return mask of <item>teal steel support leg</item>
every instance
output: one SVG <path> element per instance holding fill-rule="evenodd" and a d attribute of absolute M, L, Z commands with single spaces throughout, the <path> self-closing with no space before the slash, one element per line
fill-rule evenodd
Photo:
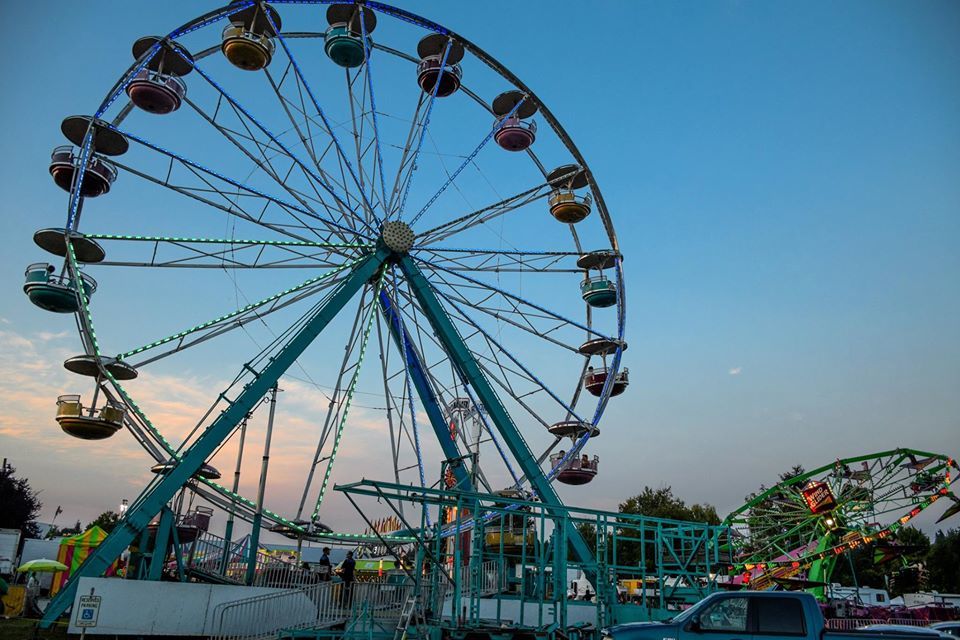
<path fill-rule="evenodd" d="M 176 524 L 176 519 L 175 517 L 171 524 L 171 532 L 172 550 L 178 577 L 181 582 L 186 582 L 186 577 L 183 569 L 182 554 L 182 548 L 180 543 L 178 530 Z"/>
<path fill-rule="evenodd" d="M 170 535 L 171 529 L 174 525 L 174 513 L 168 508 L 164 508 L 161 513 L 155 537 L 149 566 L 148 579 L 153 580 L 159 580 L 162 575 L 163 566 L 165 561 L 170 540 Z"/>
<path fill-rule="evenodd" d="M 40 628 L 49 628 L 58 617 L 72 605 L 80 577 L 100 576 L 198 470 L 205 461 L 316 338 L 343 307 L 377 272 L 389 255 L 388 249 L 380 248 L 355 267 L 350 275 L 336 290 L 324 306 L 315 313 L 297 334 L 281 349 L 243 390 L 234 402 L 222 412 L 185 453 L 177 465 L 147 493 L 140 497 L 113 531 L 90 555 L 48 606 L 40 623 Z"/>
<path fill-rule="evenodd" d="M 502 435 L 507 445 L 542 502 L 554 517 L 561 517 L 562 513 L 550 507 L 563 504 L 552 486 L 542 472 L 535 457 L 529 449 L 498 397 L 434 293 L 430 284 L 411 258 L 407 256 L 402 259 L 400 265 L 434 330 L 450 357 L 473 387 L 492 420 Z M 571 524 L 568 528 L 567 535 L 576 559 L 580 562 L 590 565 L 594 564 L 594 556 L 577 529 Z"/>
<path fill-rule="evenodd" d="M 385 292 L 381 291 L 380 298 L 380 305 L 388 322 L 391 334 L 401 355 L 406 351 L 407 357 L 406 365 L 411 375 L 411 379 L 436 435 L 445 457 L 450 462 L 459 490 L 472 491 L 472 483 L 456 443 L 451 436 L 449 425 L 440 408 L 437 398 L 430 386 L 420 357 L 393 302 Z"/>

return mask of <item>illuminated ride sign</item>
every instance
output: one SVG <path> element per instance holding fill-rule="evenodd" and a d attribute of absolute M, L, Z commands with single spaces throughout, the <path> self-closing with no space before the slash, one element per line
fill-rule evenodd
<path fill-rule="evenodd" d="M 836 500 L 828 485 L 822 482 L 811 481 L 800 491 L 808 507 L 812 514 L 818 514 L 830 511 L 837 506 Z"/>

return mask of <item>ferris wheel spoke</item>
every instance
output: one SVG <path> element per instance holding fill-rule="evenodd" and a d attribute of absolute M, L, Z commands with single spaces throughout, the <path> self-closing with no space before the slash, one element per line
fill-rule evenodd
<path fill-rule="evenodd" d="M 423 143 L 427 136 L 432 114 L 436 101 L 442 76 L 446 68 L 447 60 L 452 47 L 452 38 L 449 38 L 444 48 L 439 69 L 439 74 L 428 99 L 425 112 L 417 140 L 415 149 L 411 157 L 409 170 L 402 189 L 402 193 L 396 211 L 397 219 L 402 219 L 409 193 L 417 167 L 417 163 L 422 149 Z M 403 162 L 401 162 L 397 179 L 403 170 Z M 422 93 L 418 105 L 418 110 L 423 98 Z M 416 222 L 416 218 L 410 222 L 411 226 Z M 412 121 L 416 124 L 416 115 Z M 404 156 L 408 155 L 405 148 Z"/>
<path fill-rule="evenodd" d="M 342 263 L 343 259 L 354 260 L 358 255 L 347 251 L 369 249 L 373 246 L 356 243 L 332 243 L 285 240 L 259 240 L 216 238 L 196 238 L 88 233 L 86 237 L 95 240 L 105 240 L 112 243 L 136 245 L 146 245 L 151 254 L 149 261 L 102 261 L 96 266 L 128 266 L 162 268 L 217 268 L 230 269 L 263 268 L 302 268 L 335 267 Z M 185 254 L 174 257 L 160 256 L 161 247 L 180 250 Z M 246 260 L 238 259 L 238 254 L 255 254 Z M 222 248 L 215 251 L 204 249 L 211 244 Z M 264 253 L 267 249 L 279 252 L 279 256 Z M 305 249 L 311 249 L 316 251 L 310 254 Z M 334 261 L 333 255 L 342 259 Z M 212 262 L 203 262 L 208 258 Z"/>
<path fill-rule="evenodd" d="M 405 395 L 403 399 L 409 408 L 410 422 L 420 486 L 426 486 L 423 456 L 418 423 L 416 417 L 416 406 L 414 402 L 413 375 L 410 370 L 414 365 L 414 360 L 417 356 L 413 352 L 413 347 L 410 343 L 408 334 L 404 324 L 399 314 L 396 310 L 396 299 L 391 300 L 389 294 L 384 295 L 382 291 L 377 300 L 379 310 L 386 318 L 388 325 L 400 353 L 404 376 L 404 385 Z M 436 411 L 436 406 L 427 406 L 428 401 L 424 401 L 425 409 L 429 411 Z M 394 288 L 397 281 L 396 276 L 392 272 Z"/>
<path fill-rule="evenodd" d="M 364 170 L 362 145 L 363 127 L 362 115 L 364 96 L 360 98 L 361 110 L 361 120 L 358 127 L 358 117 L 356 111 L 356 104 L 357 100 L 354 95 L 353 86 L 360 76 L 359 72 L 351 74 L 350 69 L 344 69 L 344 74 L 347 93 L 347 99 L 350 111 L 350 128 L 358 171 L 358 187 L 366 198 L 366 174 Z M 366 218 L 368 223 L 372 222 L 373 203 L 369 207 L 364 209 Z M 370 198 L 371 202 L 374 194 L 371 182 L 371 191 Z"/>
<path fill-rule="evenodd" d="M 481 301 L 469 301 L 459 295 L 460 301 L 473 308 L 483 311 L 500 319 L 501 313 L 513 314 L 522 319 L 531 333 L 546 338 L 549 333 L 554 333 L 565 327 L 574 327 L 597 337 L 609 340 L 615 340 L 589 327 L 509 292 L 466 275 L 461 272 L 434 264 L 430 261 L 421 259 L 417 261 L 426 267 L 452 291 L 460 291 L 468 289 L 479 291 L 485 296 Z M 499 308 L 487 309 L 481 305 L 495 296 L 498 296 L 512 306 L 510 310 Z M 547 328 L 536 327 L 531 321 L 533 317 L 558 323 Z M 443 277 L 444 272 L 471 283 L 464 286 Z M 560 342 L 563 347 L 573 350 L 577 348 Z M 536 315 L 528 309 L 533 309 L 542 313 Z"/>
<path fill-rule="evenodd" d="M 314 137 L 310 127 L 313 120 L 308 114 L 304 100 L 302 83 L 299 76 L 295 74 L 294 79 L 296 83 L 299 106 L 282 94 L 281 86 L 288 76 L 287 71 L 278 83 L 268 69 L 263 69 L 279 102 L 291 124 L 291 129 L 297 133 L 301 144 L 307 152 L 317 173 L 313 174 L 302 165 L 297 165 L 306 178 L 317 199 L 326 206 L 323 197 L 317 189 L 317 182 L 330 194 L 337 193 L 335 187 L 339 189 L 346 201 L 340 198 L 332 198 L 341 215 L 341 220 L 355 229 L 360 221 L 353 208 L 350 191 L 347 187 L 346 175 L 342 172 L 342 163 L 340 163 L 342 181 L 338 181 L 323 169 L 322 162 L 328 152 L 334 148 L 334 142 L 330 140 L 320 155 L 316 153 Z M 296 110 L 302 119 L 303 130 L 291 111 L 291 108 Z M 287 70 L 292 69 L 292 62 L 288 62 Z M 318 131 L 322 128 L 318 124 Z"/>
<path fill-rule="evenodd" d="M 322 455 L 325 446 L 342 408 L 344 403 L 342 397 L 345 391 L 343 387 L 344 378 L 355 370 L 355 363 L 351 365 L 351 359 L 361 335 L 360 327 L 365 305 L 362 299 L 357 308 L 344 350 L 344 354 L 332 393 L 329 397 L 329 403 L 326 414 L 317 439 L 317 446 L 307 473 L 301 498 L 296 515 L 297 521 L 302 517 L 306 502 L 312 487 L 317 468 L 325 459 Z"/>
<path fill-rule="evenodd" d="M 363 64 L 362 71 L 359 69 L 351 75 L 350 69 L 345 69 L 345 76 L 350 112 L 350 128 L 349 132 L 354 142 L 360 181 L 369 192 L 369 201 L 373 212 L 377 211 L 377 206 L 382 212 L 387 210 L 382 154 L 377 114 L 367 105 L 369 88 L 369 82 L 360 82 L 361 76 L 368 76 L 367 66 Z M 363 86 L 359 98 L 354 88 L 358 83 Z M 368 156 L 372 158 L 368 163 L 373 165 L 368 173 L 365 168 Z M 373 129 L 373 135 L 367 135 L 368 119 Z M 370 217 L 369 222 L 375 223 L 378 218 Z M 381 190 L 377 190 L 377 182 L 381 183 Z"/>
<path fill-rule="evenodd" d="M 399 457 L 399 437 L 393 416 L 395 407 L 389 386 L 389 351 L 385 342 L 383 332 L 383 321 L 382 314 L 378 314 L 376 320 L 378 343 L 381 356 L 381 363 L 388 428 L 389 428 L 391 458 L 395 483 L 400 484 Z"/>
<path fill-rule="evenodd" d="M 553 391 L 548 387 L 527 367 L 503 345 L 487 332 L 459 305 L 443 293 L 438 291 L 437 294 L 446 301 L 462 320 L 468 323 L 480 332 L 491 346 L 491 351 L 503 353 L 526 375 L 526 379 L 536 384 L 566 411 L 570 415 L 580 422 L 587 422 L 577 414 L 573 408 L 564 401 Z"/>
<path fill-rule="evenodd" d="M 229 312 L 211 320 L 205 321 L 190 328 L 124 352 L 117 356 L 117 360 L 124 360 L 136 355 L 172 342 L 180 342 L 189 335 L 208 329 L 219 326 L 228 321 L 254 312 L 266 305 L 271 305 L 267 311 L 273 311 L 279 309 L 279 302 L 290 295 L 310 289 L 311 293 L 317 291 L 315 285 L 330 284 L 325 281 L 333 280 L 336 275 L 347 271 L 361 262 L 366 258 L 361 258 L 318 276 L 308 279 L 300 284 L 267 297 L 236 310 Z M 256 315 L 262 315 L 261 311 Z"/>
<path fill-rule="evenodd" d="M 387 219 L 393 214 L 395 208 L 399 206 L 398 200 L 414 168 L 412 153 L 414 146 L 414 139 L 419 128 L 423 127 L 421 112 L 425 105 L 424 93 L 420 92 L 417 103 L 413 114 L 397 168 L 387 205 Z"/>
<path fill-rule="evenodd" d="M 378 206 L 381 211 L 387 211 L 387 203 L 385 193 L 385 178 L 382 174 L 383 163 L 379 127 L 374 125 L 374 121 L 379 120 L 367 105 L 368 85 L 363 83 L 359 99 L 353 87 L 360 81 L 362 71 L 358 70 L 351 75 L 349 70 L 345 70 L 346 85 L 350 107 L 350 134 L 353 138 L 360 179 L 365 182 L 365 186 L 369 191 L 369 199 L 375 212 Z M 369 174 L 365 168 L 368 157 L 372 159 L 368 162 L 372 165 Z M 372 135 L 368 135 L 368 119 L 374 131 Z M 377 182 L 381 183 L 381 190 L 377 190 Z M 371 218 L 371 223 L 376 221 Z M 364 76 L 366 68 L 364 64 Z"/>
<path fill-rule="evenodd" d="M 476 226 L 485 223 L 549 196 L 550 183 L 542 183 L 507 197 L 424 231 L 417 235 L 419 247 L 426 247 L 456 235 Z"/>
<path fill-rule="evenodd" d="M 357 229 L 357 217 L 353 212 L 350 204 L 337 197 L 332 198 L 335 209 L 328 204 L 317 187 L 318 182 L 328 195 L 336 194 L 335 186 L 339 186 L 349 201 L 349 193 L 347 189 L 333 180 L 321 168 L 313 150 L 313 141 L 306 139 L 289 109 L 285 99 L 269 71 L 265 69 L 265 74 L 278 97 L 279 101 L 290 121 L 293 129 L 301 140 L 301 145 L 306 149 L 318 174 L 311 172 L 302 162 L 294 162 L 282 180 L 277 177 L 276 180 L 286 184 L 295 167 L 306 178 L 314 196 L 309 196 L 293 188 L 288 188 L 289 192 L 303 205 L 310 208 L 306 200 L 316 201 L 326 210 L 328 215 L 333 216 L 339 215 L 337 221 L 355 230 Z M 263 154 L 266 162 L 272 166 L 269 159 Z M 258 143 L 258 147 L 262 149 L 262 145 Z M 310 121 L 306 118 L 305 123 Z"/>
<path fill-rule="evenodd" d="M 348 242 L 360 235 L 370 241 L 370 237 L 335 222 L 299 205 L 266 193 L 258 189 L 218 173 L 171 151 L 165 149 L 132 133 L 118 130 L 121 134 L 134 141 L 175 161 L 203 179 L 213 178 L 244 192 L 246 196 L 261 198 L 269 204 L 274 204 L 287 211 L 305 216 L 323 224 L 329 232 Z M 214 187 L 211 183 L 207 182 L 212 191 L 223 197 L 230 205 L 237 206 L 235 200 L 222 190 Z M 171 187 L 169 177 L 161 182 L 155 178 L 151 180 L 167 187 Z M 241 216 L 255 221 L 256 217 L 251 214 Z M 133 170 L 134 174 L 144 177 L 144 173 Z M 119 163 L 115 163 L 120 168 L 131 169 Z M 316 232 L 310 225 L 303 228 Z"/>
<path fill-rule="evenodd" d="M 333 220 L 354 232 L 356 232 L 355 217 L 352 213 L 335 194 L 328 181 L 326 187 L 328 194 L 332 195 L 336 208 L 331 207 L 316 188 L 317 177 L 311 174 L 300 161 L 282 147 L 260 141 L 248 125 L 244 117 L 245 113 L 230 101 L 228 103 L 247 133 L 235 131 L 219 123 L 196 104 L 185 97 L 186 102 L 229 142 L 243 153 L 251 162 L 283 189 L 304 208 L 316 215 L 317 211 L 310 203 L 311 201 L 320 205 Z M 289 183 L 294 168 L 299 168 L 306 177 L 316 197 L 312 197 L 293 187 Z M 291 165 L 282 177 L 275 167 L 272 160 L 281 156 L 292 161 Z M 259 153 L 259 158 L 252 154 L 238 139 L 246 139 L 255 145 Z M 274 152 L 272 156 L 267 154 L 267 150 Z"/>
<path fill-rule="evenodd" d="M 308 168 L 299 157 L 272 132 L 256 118 L 195 62 L 191 66 L 210 86 L 214 88 L 239 116 L 242 114 L 241 122 L 246 126 L 248 121 L 254 124 L 262 133 L 268 137 L 272 145 L 321 186 L 328 194 L 332 198 L 347 210 L 352 211 L 350 207 L 346 205 L 341 196 L 334 191 L 327 180 L 323 179 Z M 301 81 L 303 81 L 295 62 L 288 54 L 288 58 Z M 320 114 L 331 136 L 335 136 L 321 111 Z M 363 218 L 353 213 L 357 220 L 363 220 Z M 283 44 L 286 50 L 285 40 L 278 36 Z M 309 86 L 304 82 L 305 86 L 310 94 Z M 221 127 L 216 128 L 224 133 Z"/>
<path fill-rule="evenodd" d="M 349 276 L 345 273 L 316 286 L 310 287 L 296 294 L 271 303 L 264 309 L 252 310 L 222 323 L 209 327 L 198 332 L 198 336 L 189 340 L 180 339 L 168 349 L 146 359 L 132 365 L 139 368 L 168 357 L 237 329 L 242 328 L 255 321 L 260 322 L 270 331 L 270 326 L 266 324 L 265 319 L 272 314 L 326 290 L 333 285 L 341 283 Z"/>
<path fill-rule="evenodd" d="M 312 105 L 323 122 L 326 132 L 332 139 L 335 145 L 339 159 L 345 164 L 355 185 L 360 190 L 360 196 L 365 207 L 365 215 L 360 218 L 368 229 L 374 231 L 367 220 L 376 218 L 372 206 L 367 198 L 361 183 L 332 126 L 305 77 L 288 44 L 286 39 L 277 27 L 271 14 L 266 11 L 265 16 L 273 28 L 277 39 L 293 67 L 294 72 L 302 85 Z"/>
<path fill-rule="evenodd" d="M 316 521 L 329 483 L 341 442 L 350 408 L 363 362 L 374 318 L 376 314 L 376 301 L 383 287 L 385 271 L 381 271 L 376 284 L 366 287 L 372 291 L 371 301 L 367 308 L 367 316 L 364 322 L 363 335 L 360 343 L 358 357 L 344 398 L 342 411 L 338 425 L 333 435 L 332 447 L 327 462 L 319 493 L 311 517 L 311 521 Z"/>
<path fill-rule="evenodd" d="M 544 340 L 573 353 L 579 353 L 576 346 L 568 344 L 555 338 L 550 334 L 560 329 L 566 323 L 557 325 L 551 328 L 541 329 L 531 323 L 529 315 L 520 313 L 518 307 L 514 305 L 510 311 L 502 308 L 488 308 L 483 301 L 472 301 L 461 295 L 462 287 L 456 287 L 447 279 L 435 273 L 438 280 L 449 288 L 444 295 L 460 304 L 470 307 L 487 315 L 499 322 L 504 322 L 537 338 Z M 510 315 L 516 315 L 524 321 L 523 323 L 513 319 Z"/>
<path fill-rule="evenodd" d="M 537 422 L 546 428 L 550 426 L 548 422 L 542 417 L 538 411 L 530 406 L 523 398 L 526 394 L 520 395 L 515 393 L 512 389 L 510 384 L 499 377 L 493 372 L 489 366 L 484 364 L 478 360 L 480 368 L 488 378 L 493 380 L 514 402 L 522 408 Z M 499 366 L 499 362 L 494 359 L 493 362 Z M 484 357 L 483 358 L 490 361 L 490 358 Z"/>
<path fill-rule="evenodd" d="M 169 177 L 165 180 L 161 180 L 147 173 L 138 170 L 130 166 L 115 161 L 118 168 L 147 181 L 186 197 L 223 212 L 228 215 L 259 226 L 295 240 L 303 242 L 311 242 L 311 239 L 299 232 L 305 231 L 325 240 L 335 235 L 340 238 L 343 237 L 328 230 L 328 238 L 323 238 L 317 229 L 311 225 L 301 224 L 296 227 L 264 221 L 262 215 L 255 215 L 245 210 L 239 203 L 239 197 L 255 198 L 260 199 L 259 195 L 239 192 L 232 197 L 227 195 L 220 189 L 212 187 L 210 182 L 201 177 L 208 186 L 207 190 L 179 186 L 171 183 Z M 201 195 L 202 192 L 213 193 L 224 199 L 227 204 L 215 201 Z M 200 173 L 188 167 L 189 171 L 196 175 Z M 267 206 L 272 203 L 268 199 Z"/>
<path fill-rule="evenodd" d="M 510 381 L 511 378 L 524 380 L 535 385 L 539 384 L 536 379 L 527 377 L 526 373 L 518 369 L 513 369 L 502 363 L 497 355 L 498 349 L 486 342 L 489 355 L 476 351 L 472 352 L 479 366 L 487 377 L 495 381 L 500 388 L 508 394 L 510 398 L 523 408 L 537 421 L 546 426 L 550 426 L 523 398 L 537 392 L 535 391 L 519 392 Z M 483 333 L 480 329 L 469 325 L 470 331 L 463 333 L 463 341 L 468 344 L 476 338 L 484 338 Z M 432 336 L 439 348 L 443 349 L 442 344 Z M 434 293 L 441 297 L 444 295 L 434 289 Z M 412 302 L 415 307 L 419 309 L 419 304 Z M 444 351 L 446 358 L 450 356 Z"/>
<path fill-rule="evenodd" d="M 365 13 L 362 9 L 359 13 L 361 28 L 361 35 L 364 45 L 364 55 L 365 59 L 364 72 L 367 84 L 367 89 L 369 93 L 370 111 L 373 128 L 373 133 L 376 146 L 375 151 L 375 157 L 376 165 L 373 173 L 378 173 L 381 191 L 380 198 L 386 219 L 387 207 L 386 178 L 383 166 L 383 155 L 381 145 L 381 139 L 378 118 L 371 60 L 371 43 L 366 23 Z"/>
<path fill-rule="evenodd" d="M 461 455 L 455 440 L 450 438 L 447 410 L 455 394 L 456 381 L 452 381 L 452 386 L 444 386 L 439 372 L 449 364 L 453 373 L 453 364 L 432 335 L 424 331 L 424 318 L 418 316 L 416 303 L 409 294 L 401 289 L 395 270 L 391 295 L 381 297 L 381 310 L 387 318 L 398 351 L 404 359 L 405 373 L 409 378 L 407 385 L 416 390 L 443 452 L 447 460 L 461 459 Z M 463 468 L 458 468 L 453 470 L 459 487 L 473 486 Z M 439 359 L 429 363 L 427 345 L 424 341 L 425 332 L 439 352 Z M 415 417 L 414 406 L 411 396 L 409 403 L 411 408 L 411 415 Z"/>
<path fill-rule="evenodd" d="M 526 101 L 527 97 L 525 97 L 516 103 L 513 107 L 486 135 L 477 146 L 466 158 L 461 164 L 448 178 L 440 188 L 427 202 L 412 219 L 410 223 L 412 225 L 416 223 L 427 211 L 456 179 L 462 172 L 465 168 L 471 164 L 480 152 L 509 118 L 513 116 L 520 107 Z M 445 66 L 446 60 L 446 54 L 445 52 L 443 63 Z M 437 82 L 435 89 L 439 86 L 439 82 Z"/>
<path fill-rule="evenodd" d="M 580 256 L 575 252 L 547 252 L 498 250 L 490 249 L 441 249 L 440 248 L 420 248 L 419 253 L 429 254 L 431 263 L 448 267 L 455 271 L 508 273 L 512 272 L 535 273 L 582 273 L 583 269 L 558 266 L 572 256 Z"/>
<path fill-rule="evenodd" d="M 519 486 L 520 481 L 507 454 L 496 433 L 489 425 L 469 387 L 467 381 L 458 370 L 437 337 L 433 333 L 421 331 L 425 321 L 418 302 L 411 292 L 399 290 L 399 297 L 408 301 L 406 305 L 396 304 L 409 321 L 408 326 L 413 326 L 417 333 L 421 353 L 426 353 L 423 338 L 425 334 L 433 347 L 439 350 L 442 355 L 440 359 L 426 368 L 433 372 L 445 364 L 450 364 L 452 385 L 445 390 L 437 387 L 438 381 L 437 376 L 431 376 L 430 380 L 442 405 L 447 407 L 458 395 L 458 390 L 462 388 L 469 398 L 475 410 L 481 419 L 489 439 L 495 446 L 507 469 L 513 478 L 516 485 Z M 492 489 L 483 472 L 478 466 L 478 480 L 488 491 Z M 478 332 L 465 335 L 466 340 L 472 339 Z M 470 445 L 464 440 L 464 445 L 469 451 Z M 449 401 L 443 400 L 446 395 L 450 397 Z M 449 457 L 456 457 L 452 453 Z"/>
<path fill-rule="evenodd" d="M 335 144 L 332 138 L 327 141 L 321 151 L 317 153 L 316 142 L 316 136 L 311 129 L 311 124 L 320 132 L 324 128 L 322 121 L 317 121 L 308 111 L 303 93 L 303 87 L 299 77 L 294 75 L 297 88 L 297 101 L 292 100 L 282 94 L 280 88 L 287 75 L 278 84 L 272 80 L 272 74 L 267 73 L 271 83 L 276 85 L 275 92 L 292 125 L 290 130 L 298 130 L 301 125 L 306 133 L 298 132 L 301 142 L 307 149 L 316 169 L 323 180 L 327 182 L 332 190 L 334 186 L 343 193 L 343 197 L 346 201 L 346 210 L 354 220 L 359 220 L 350 201 L 353 200 L 342 163 L 338 161 L 340 175 L 339 179 L 330 172 L 323 169 L 323 162 L 331 153 L 336 151 Z M 335 200 L 338 206 L 344 206 L 344 202 L 340 200 Z M 291 108 L 297 113 L 296 118 L 290 112 Z M 336 128 L 344 128 L 343 123 L 338 123 Z M 311 180 L 311 186 L 316 190 L 315 182 Z M 288 68 L 292 68 L 292 64 L 288 62 Z M 300 125 L 296 124 L 299 117 Z M 305 174 L 309 178 L 309 174 Z"/>
<path fill-rule="evenodd" d="M 264 72 L 267 79 L 277 97 L 278 101 L 289 121 L 292 129 L 297 135 L 303 148 L 309 156 L 313 166 L 324 176 L 316 151 L 316 145 L 309 127 L 311 120 L 307 115 L 306 105 L 302 96 L 302 87 L 299 77 L 294 76 L 300 104 L 299 108 L 283 94 L 282 87 L 288 76 L 292 65 L 288 62 L 287 67 L 278 82 L 268 68 L 264 68 Z M 302 123 L 290 112 L 291 107 L 296 108 L 302 119 Z M 342 184 L 340 186 L 346 195 L 346 190 Z"/>

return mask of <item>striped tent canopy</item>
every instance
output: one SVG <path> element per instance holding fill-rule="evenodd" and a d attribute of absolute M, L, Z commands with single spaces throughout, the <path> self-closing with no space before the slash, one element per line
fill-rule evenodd
<path fill-rule="evenodd" d="M 56 572 L 53 576 L 53 581 L 51 587 L 51 595 L 57 592 L 68 580 L 93 550 L 107 537 L 107 533 L 98 526 L 92 526 L 91 528 L 77 535 L 65 537 L 61 540 L 57 560 L 68 567 L 68 571 Z M 119 561 L 115 561 L 103 575 L 108 577 L 116 575 Z"/>

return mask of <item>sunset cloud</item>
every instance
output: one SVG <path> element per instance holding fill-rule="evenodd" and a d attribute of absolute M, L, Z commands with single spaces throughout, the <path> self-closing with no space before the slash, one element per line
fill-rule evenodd
<path fill-rule="evenodd" d="M 63 393 L 80 393 L 85 403 L 93 397 L 93 381 L 67 372 L 60 363 L 75 353 L 68 340 L 69 332 L 17 332 L 5 328 L 0 331 L 0 365 L 7 374 L 0 381 L 6 409 L 0 415 L 0 448 L 19 471 L 41 489 L 44 508 L 41 518 L 49 520 L 58 505 L 65 509 L 58 522 L 78 519 L 87 522 L 104 510 L 115 508 L 121 498 L 133 499 L 151 479 L 152 458 L 124 431 L 105 441 L 80 441 L 62 433 L 55 421 L 56 397 Z M 300 500 L 333 393 L 296 379 L 282 379 L 277 405 L 268 476 L 267 507 L 292 517 Z M 381 404 L 359 395 L 351 407 L 323 508 L 323 522 L 348 528 L 355 525 L 355 510 L 332 486 L 368 477 L 393 481 L 393 465 L 386 412 L 363 404 Z M 152 371 L 147 367 L 136 380 L 124 383 L 124 387 L 157 429 L 177 448 L 229 383 L 226 378 L 190 375 L 180 377 Z M 261 466 L 267 413 L 265 404 L 250 420 L 241 470 L 240 494 L 254 496 Z M 434 481 L 441 455 L 426 415 L 418 409 L 418 422 L 428 481 Z M 239 440 L 234 434 L 209 461 L 221 471 L 223 484 L 231 487 Z M 400 464 L 409 468 L 401 477 L 408 482 L 417 482 L 416 458 L 404 435 Z M 307 502 L 307 516 L 312 509 L 327 465 L 323 461 L 317 468 Z M 332 428 L 323 456 L 328 456 L 333 441 Z"/>

